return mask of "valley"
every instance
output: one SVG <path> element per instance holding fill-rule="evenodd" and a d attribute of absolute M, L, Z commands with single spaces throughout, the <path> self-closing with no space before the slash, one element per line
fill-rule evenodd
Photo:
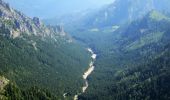
<path fill-rule="evenodd" d="M 85 72 L 84 72 L 83 76 L 82 76 L 85 82 L 85 84 L 82 88 L 82 92 L 81 92 L 74 96 L 74 100 L 78 100 L 78 96 L 84 93 L 85 93 L 88 88 L 89 84 L 87 79 L 91 74 L 94 70 L 95 68 L 94 64 L 97 56 L 97 54 L 95 54 L 91 48 L 86 49 L 88 50 L 88 51 L 91 55 L 91 60 L 92 60 L 89 65 L 89 69 Z"/>
<path fill-rule="evenodd" d="M 170 100 L 170 19 L 170 0 L 116 0 L 112 3 L 92 10 L 78 11 L 61 16 L 61 13 L 55 11 L 55 9 L 50 9 L 51 5 L 45 9 L 43 9 L 43 14 L 47 14 L 47 11 L 54 11 L 58 16 L 54 18 L 50 18 L 43 19 L 36 17 L 30 17 L 19 11 L 14 9 L 7 3 L 2 0 L 0 0 L 0 99 L 5 100 Z M 11 2 L 15 4 L 21 9 L 30 9 L 25 7 L 27 4 L 18 5 L 18 2 Z M 34 6 L 40 9 L 44 5 Z M 36 3 L 41 2 L 42 5 L 43 1 L 36 1 Z M 30 3 L 35 4 L 31 0 Z M 68 5 L 65 9 L 69 9 Z M 64 10 L 64 8 L 57 10 Z M 69 3 L 70 1 L 64 2 Z"/>

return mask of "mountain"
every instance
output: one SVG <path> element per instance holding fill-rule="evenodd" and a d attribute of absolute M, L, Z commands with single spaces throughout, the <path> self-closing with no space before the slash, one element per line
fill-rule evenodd
<path fill-rule="evenodd" d="M 97 2 L 97 0 L 92 0 L 94 1 L 89 0 L 85 0 L 81 1 L 77 0 L 72 0 L 71 2 L 63 1 L 49 0 L 51 1 L 43 0 L 43 3 L 42 0 L 32 0 L 26 1 L 20 0 L 17 2 L 14 0 L 4 0 L 7 2 L 13 7 L 20 11 L 21 11 L 28 15 L 32 17 L 37 16 L 41 18 L 51 18 L 57 16 L 59 16 L 70 13 L 69 14 L 79 11 L 85 10 L 90 8 L 91 9 L 99 8 L 100 7 L 106 4 L 112 3 L 115 0 L 110 0 L 104 1 L 106 0 L 100 0 L 100 2 Z"/>
<path fill-rule="evenodd" d="M 49 36 L 50 37 L 55 37 L 55 32 L 56 33 L 57 33 L 56 35 L 60 35 L 60 32 L 56 32 L 54 28 L 54 30 L 51 29 L 51 30 L 42 23 L 39 19 L 40 18 L 35 17 L 32 19 L 28 17 L 23 14 L 22 13 L 10 8 L 8 4 L 7 4 L 2 1 L 1 2 L 1 10 L 0 14 L 1 20 L 1 28 L 5 28 L 5 29 L 10 31 L 7 33 L 10 37 L 15 38 L 20 36 L 24 33 L 28 35 L 33 35 L 43 37 Z"/>
<path fill-rule="evenodd" d="M 85 26 L 87 25 L 91 25 L 93 27 L 103 27 L 116 25 L 120 25 L 125 23 L 130 22 L 139 18 L 141 18 L 145 15 L 152 10 L 162 11 L 169 12 L 169 4 L 170 2 L 167 0 L 163 0 L 163 3 L 162 0 L 138 0 L 134 2 L 133 0 L 123 0 L 125 1 L 119 0 L 115 0 L 115 2 L 106 7 L 102 9 L 98 12 L 87 19 L 85 21 Z"/>
<path fill-rule="evenodd" d="M 57 25 L 61 23 L 57 23 L 58 21 L 63 19 L 63 23 L 64 23 L 66 27 L 78 27 L 80 26 L 84 28 L 99 28 L 115 26 L 119 26 L 121 25 L 135 20 L 141 18 L 148 13 L 153 10 L 156 10 L 162 12 L 170 13 L 169 11 L 170 7 L 169 8 L 170 1 L 168 0 L 136 0 L 134 3 L 134 0 L 115 0 L 115 2 L 102 8 L 99 10 L 92 11 L 86 12 L 86 14 L 85 16 L 81 16 L 81 13 L 77 13 L 74 17 L 71 17 L 71 19 L 67 21 L 68 20 L 64 20 L 65 19 L 69 19 L 70 17 L 71 16 L 67 15 L 64 17 L 63 16 L 60 18 L 47 19 L 44 21 L 49 23 L 47 24 L 50 24 L 56 22 Z M 84 13 L 84 12 L 85 11 L 81 12 Z M 78 19 L 80 20 L 75 20 Z M 71 20 L 71 24 L 70 22 Z M 78 16 L 80 17 L 77 17 Z"/>
<path fill-rule="evenodd" d="M 82 78 L 82 73 L 86 70 L 88 65 L 90 61 L 90 55 L 86 49 L 78 43 L 65 32 L 63 26 L 47 26 L 42 23 L 37 17 L 31 18 L 28 17 L 22 13 L 12 8 L 6 3 L 0 0 L 0 88 L 1 86 L 0 93 L 0 98 L 3 100 L 51 100 L 64 99 L 63 94 L 67 93 L 66 99 L 72 99 L 77 92 L 82 90 L 79 88 L 85 84 Z"/>

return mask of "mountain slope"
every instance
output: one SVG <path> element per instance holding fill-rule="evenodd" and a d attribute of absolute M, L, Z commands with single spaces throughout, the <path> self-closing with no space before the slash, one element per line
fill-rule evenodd
<path fill-rule="evenodd" d="M 90 58 L 90 54 L 86 51 L 85 47 L 82 47 L 78 44 L 65 32 L 64 32 L 63 28 L 59 26 L 55 27 L 46 26 L 36 17 L 32 19 L 26 16 L 20 12 L 13 9 L 7 4 L 1 0 L 0 1 L 0 74 L 9 80 L 9 84 L 7 85 L 6 90 L 3 94 L 7 99 L 12 100 L 28 100 L 32 99 L 39 100 L 46 99 L 44 100 L 55 99 L 53 100 L 59 99 L 63 99 L 63 94 L 67 92 L 67 99 L 71 99 L 81 88 L 80 88 L 84 83 L 82 78 L 82 74 L 88 65 Z"/>

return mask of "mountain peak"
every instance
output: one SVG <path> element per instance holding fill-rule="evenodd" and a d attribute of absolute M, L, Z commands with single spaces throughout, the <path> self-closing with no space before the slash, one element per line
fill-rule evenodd
<path fill-rule="evenodd" d="M 55 35 L 60 35 L 64 33 L 58 33 L 60 32 L 59 30 L 57 34 L 56 32 L 58 31 L 54 31 L 50 29 L 52 28 L 47 27 L 42 23 L 38 17 L 30 18 L 26 16 L 20 12 L 13 9 L 9 6 L 10 5 L 4 2 L 5 1 L 0 0 L 0 15 L 1 17 L 0 22 L 1 26 L 0 28 L 3 28 L 9 32 L 4 34 L 6 35 L 9 35 L 10 37 L 15 38 L 19 37 L 23 34 L 32 35 L 34 35 L 42 37 L 50 36 L 51 37 L 55 37 Z M 3 34 L 5 33 L 1 33 Z"/>

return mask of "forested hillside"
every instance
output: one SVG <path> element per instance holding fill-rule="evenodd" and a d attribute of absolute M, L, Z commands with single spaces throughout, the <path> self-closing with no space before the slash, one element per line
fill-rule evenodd
<path fill-rule="evenodd" d="M 81 76 L 86 69 L 90 61 L 90 55 L 86 49 L 74 41 L 64 30 L 61 26 L 54 27 L 46 26 L 36 17 L 32 19 L 17 11 L 13 9 L 6 3 L 0 0 L 0 75 L 6 78 L 4 79 L 0 79 L 0 85 L 3 89 L 1 91 L 2 99 L 15 100 L 51 100 L 64 99 L 63 94 L 67 92 L 67 99 L 72 99 L 77 92 L 81 90 L 80 86 L 83 86 L 84 82 Z M 8 80 L 8 82 L 4 82 L 7 84 L 4 84 L 3 80 Z"/>

